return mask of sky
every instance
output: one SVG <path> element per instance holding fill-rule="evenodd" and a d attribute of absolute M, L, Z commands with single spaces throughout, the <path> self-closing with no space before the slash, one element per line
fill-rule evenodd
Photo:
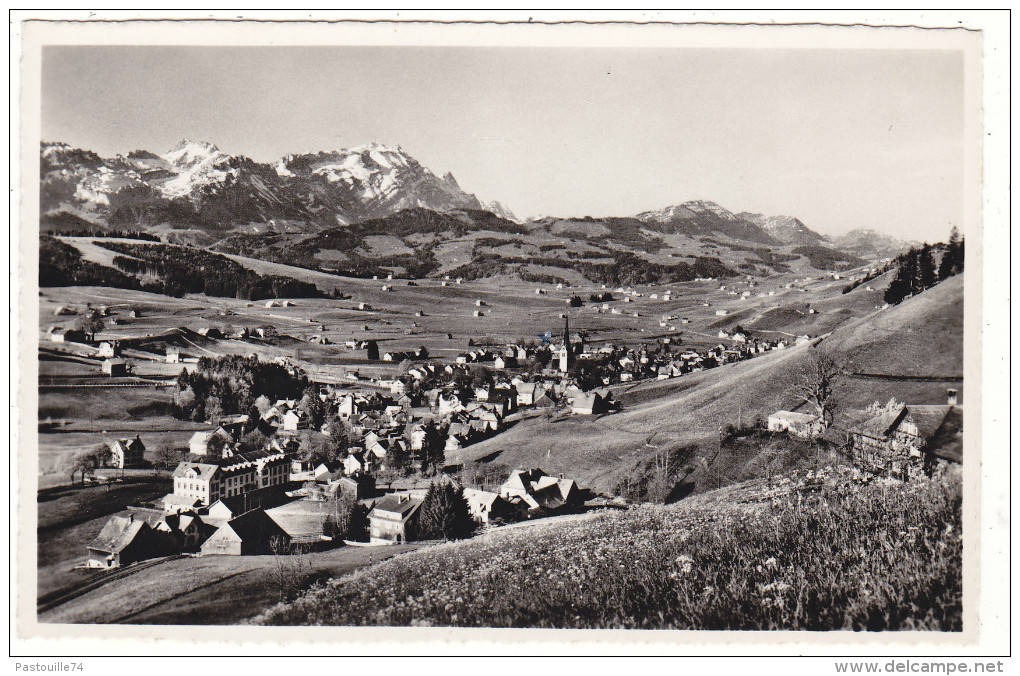
<path fill-rule="evenodd" d="M 861 50 L 626 49 L 474 47 L 49 47 L 43 51 L 41 138 L 64 142 L 110 156 L 141 148 L 162 154 L 186 138 L 211 142 L 224 151 L 268 162 L 287 154 L 350 147 L 375 141 L 400 147 L 439 175 L 451 171 L 465 190 L 508 205 L 519 216 L 626 216 L 695 199 L 712 200 L 731 210 L 795 216 L 811 228 L 830 236 L 865 226 L 908 239 L 936 241 L 963 220 L 963 53 L 951 51 Z"/>

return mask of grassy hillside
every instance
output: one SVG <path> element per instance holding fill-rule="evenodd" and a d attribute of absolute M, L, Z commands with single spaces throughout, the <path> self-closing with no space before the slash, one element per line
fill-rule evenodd
<path fill-rule="evenodd" d="M 780 409 L 794 407 L 793 387 L 815 348 L 804 345 L 675 379 L 646 383 L 619 390 L 617 397 L 624 405 L 623 412 L 597 418 L 540 418 L 524 421 L 504 433 L 471 446 L 447 461 L 460 464 L 484 458 L 512 466 L 538 466 L 548 471 L 565 473 L 598 490 L 610 492 L 658 449 L 696 443 L 707 457 L 715 451 L 721 428 L 749 423 Z M 916 381 L 897 379 L 902 376 L 950 377 L 962 375 L 962 301 L 963 279 L 962 274 L 898 305 L 843 324 L 818 346 L 847 362 L 849 370 L 890 375 L 888 379 L 847 377 L 840 386 L 839 396 L 841 409 L 857 408 L 895 396 L 898 400 L 921 404 L 944 403 L 946 387 L 961 389 L 962 382 L 951 380 Z"/>
<path fill-rule="evenodd" d="M 501 530 L 467 541 L 422 550 L 328 583 L 291 603 L 278 605 L 256 619 L 256 623 L 274 625 L 354 625 L 771 630 L 962 630 L 960 490 L 958 476 L 909 485 L 881 480 L 868 482 L 846 469 L 740 486 L 670 507 L 642 507 Z"/>

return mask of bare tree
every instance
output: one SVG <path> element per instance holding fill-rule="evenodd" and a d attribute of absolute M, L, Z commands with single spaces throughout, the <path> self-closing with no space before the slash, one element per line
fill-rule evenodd
<path fill-rule="evenodd" d="M 160 466 L 167 470 L 173 469 L 180 462 L 182 455 L 180 451 L 169 444 L 162 444 L 157 448 L 155 453 Z"/>
<path fill-rule="evenodd" d="M 795 386 L 795 396 L 810 406 L 826 427 L 831 424 L 838 402 L 837 390 L 844 373 L 843 366 L 830 355 L 816 349 L 812 349 L 810 360 L 801 373 Z"/>

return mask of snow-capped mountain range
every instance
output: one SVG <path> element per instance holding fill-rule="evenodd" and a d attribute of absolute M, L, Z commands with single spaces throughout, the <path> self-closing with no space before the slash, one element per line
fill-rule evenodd
<path fill-rule="evenodd" d="M 270 229 L 290 233 L 316 233 L 328 228 L 388 217 L 404 210 L 421 208 L 437 212 L 487 211 L 503 219 L 520 223 L 513 213 L 499 202 L 485 202 L 462 189 L 451 173 L 438 175 L 399 148 L 375 143 L 351 148 L 289 155 L 271 163 L 260 163 L 242 155 L 232 155 L 207 142 L 185 139 L 162 156 L 143 149 L 109 159 L 64 143 L 41 144 L 41 210 L 45 218 L 67 212 L 77 218 L 114 227 L 155 228 L 163 226 L 206 233 L 214 240 L 234 232 L 256 234 Z M 856 231 L 834 241 L 820 235 L 795 217 L 731 211 L 709 200 L 693 200 L 638 214 L 628 220 L 643 223 L 649 230 L 698 237 L 733 239 L 759 246 L 808 245 L 834 246 L 859 253 L 886 253 L 904 248 L 906 244 L 877 232 Z"/>
<path fill-rule="evenodd" d="M 281 219 L 307 222 L 322 227 L 387 216 L 405 208 L 422 207 L 438 211 L 481 209 L 515 221 L 511 211 L 498 202 L 486 203 L 462 189 L 450 173 L 439 176 L 400 149 L 373 143 L 353 148 L 287 156 L 269 165 L 245 157 L 226 153 L 210 143 L 186 139 L 162 156 L 143 150 L 112 158 L 102 158 L 91 151 L 73 148 L 63 143 L 41 144 L 42 202 L 43 213 L 64 207 L 117 220 L 119 205 L 126 199 L 146 198 L 153 211 L 164 211 L 169 207 L 159 201 L 189 203 L 200 221 L 214 219 L 220 226 L 235 226 Z"/>

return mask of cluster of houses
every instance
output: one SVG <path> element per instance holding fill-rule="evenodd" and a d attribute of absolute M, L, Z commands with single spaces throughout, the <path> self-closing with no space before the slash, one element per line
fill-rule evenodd
<path fill-rule="evenodd" d="M 962 463 L 963 407 L 959 404 L 957 390 L 949 389 L 946 404 L 936 405 L 907 404 L 893 399 L 885 404 L 877 402 L 863 410 L 851 411 L 829 426 L 814 413 L 781 410 L 769 416 L 767 424 L 770 431 L 784 433 L 800 439 L 823 439 L 832 445 L 846 450 L 858 465 L 875 473 L 906 479 L 930 473 L 937 465 Z"/>
<path fill-rule="evenodd" d="M 475 521 L 484 526 L 504 524 L 576 511 L 583 506 L 585 501 L 581 490 L 572 479 L 547 475 L 542 469 L 515 470 L 496 492 L 467 487 L 464 492 L 470 514 Z M 414 538 L 425 492 L 419 490 L 386 496 L 375 502 L 369 516 L 370 542 L 376 544 L 400 543 Z"/>

